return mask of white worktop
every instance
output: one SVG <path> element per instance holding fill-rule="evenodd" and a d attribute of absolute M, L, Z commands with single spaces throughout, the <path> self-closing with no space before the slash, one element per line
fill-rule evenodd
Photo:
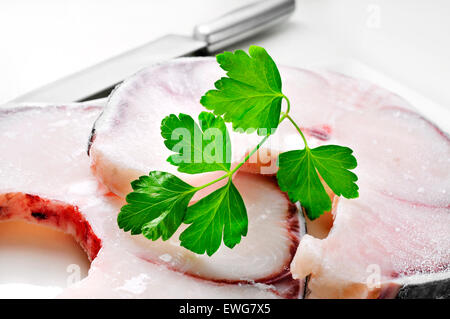
<path fill-rule="evenodd" d="M 30 90 L 168 33 L 190 34 L 196 23 L 202 22 L 255 0 L 151 0 L 2 0 L 0 4 L 0 71 L 0 104 Z M 337 59 L 355 59 L 383 73 L 441 105 L 450 108 L 450 46 L 450 1 L 440 0 L 428 1 L 420 0 L 297 0 L 297 10 L 289 22 L 265 34 L 235 46 L 246 49 L 251 43 L 264 46 L 279 64 L 310 67 L 334 64 Z"/>

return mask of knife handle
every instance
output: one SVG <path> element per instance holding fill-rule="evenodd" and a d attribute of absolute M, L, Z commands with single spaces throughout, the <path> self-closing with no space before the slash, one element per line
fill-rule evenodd
<path fill-rule="evenodd" d="M 276 24 L 284 21 L 292 14 L 295 9 L 295 0 L 263 0 L 237 9 L 227 14 L 203 24 L 197 25 L 194 30 L 194 38 L 198 40 L 206 42 L 207 46 L 206 50 L 210 53 L 216 52 L 228 46 L 258 33 Z"/>

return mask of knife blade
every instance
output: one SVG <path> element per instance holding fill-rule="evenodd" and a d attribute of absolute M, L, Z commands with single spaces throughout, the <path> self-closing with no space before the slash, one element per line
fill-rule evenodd
<path fill-rule="evenodd" d="M 9 103 L 21 103 L 26 102 L 43 103 L 47 102 L 52 103 L 78 102 L 107 97 L 114 87 L 126 78 L 143 68 L 156 63 L 179 57 L 207 55 L 218 51 L 286 20 L 295 11 L 295 0 L 264 0 L 242 7 L 209 22 L 198 25 L 194 28 L 193 36 L 188 36 L 169 34 L 135 49 L 131 50 L 49 84 L 18 97 Z"/>

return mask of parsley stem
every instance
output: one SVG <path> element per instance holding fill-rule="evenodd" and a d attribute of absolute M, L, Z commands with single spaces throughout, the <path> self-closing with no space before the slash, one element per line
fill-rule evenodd
<path fill-rule="evenodd" d="M 236 171 L 243 165 L 248 161 L 250 157 L 256 153 L 259 149 L 267 140 L 270 136 L 270 133 L 261 140 L 253 150 L 249 152 L 246 156 L 235 168 L 218 178 L 212 181 L 201 186 L 195 188 L 195 191 L 200 190 L 216 183 L 226 178 L 231 178 Z M 287 108 L 286 112 L 282 113 L 282 115 L 279 121 L 280 125 L 287 117 L 289 120 L 295 127 L 300 134 L 304 142 L 306 148 L 308 148 L 307 142 L 305 137 L 301 130 L 295 122 L 289 115 L 290 107 L 290 101 L 284 94 L 283 97 L 287 103 Z"/>
<path fill-rule="evenodd" d="M 231 175 L 235 173 L 253 154 L 258 151 L 258 150 L 266 141 L 270 136 L 271 135 L 266 135 L 257 145 L 252 151 L 248 153 L 244 160 L 239 163 L 230 173 Z"/>
<path fill-rule="evenodd" d="M 287 114 L 286 113 L 286 118 L 290 119 L 289 120 L 294 126 L 297 130 L 301 136 L 305 145 L 305 148 L 309 148 L 305 137 L 303 133 L 299 127 L 292 118 L 293 117 L 291 117 Z"/>
<path fill-rule="evenodd" d="M 290 100 L 286 97 L 288 96 L 283 95 L 283 98 L 286 100 L 287 104 L 287 109 L 285 113 L 286 114 L 288 114 L 290 111 Z M 281 119 L 280 123 L 282 121 Z"/>
<path fill-rule="evenodd" d="M 193 191 L 197 191 L 205 188 L 222 180 L 230 176 L 230 173 L 226 173 L 220 177 L 210 182 L 198 187 L 194 188 Z"/>
<path fill-rule="evenodd" d="M 279 124 L 286 118 L 290 119 L 289 120 L 294 126 L 297 130 L 301 136 L 305 145 L 305 148 L 309 148 L 305 137 L 303 133 L 299 127 L 295 122 L 289 115 L 290 109 L 291 108 L 290 101 L 287 96 L 283 95 L 283 98 L 286 100 L 287 104 L 287 108 L 286 112 L 284 112 L 279 122 Z"/>
<path fill-rule="evenodd" d="M 194 190 L 197 191 L 207 187 L 226 178 L 230 177 L 231 178 L 236 171 L 243 165 L 247 162 L 250 157 L 265 143 L 270 136 L 271 135 L 266 135 L 257 145 L 252 151 L 248 153 L 244 159 L 232 170 L 218 178 L 212 181 L 201 186 L 195 188 Z"/>

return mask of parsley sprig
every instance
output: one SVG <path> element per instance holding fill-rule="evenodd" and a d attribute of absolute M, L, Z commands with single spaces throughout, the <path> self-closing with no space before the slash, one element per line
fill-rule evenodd
<path fill-rule="evenodd" d="M 126 198 L 127 204 L 123 206 L 118 216 L 118 223 L 120 228 L 133 234 L 142 234 L 150 240 L 169 239 L 183 223 L 189 225 L 179 236 L 181 246 L 199 254 L 206 253 L 210 256 L 218 250 L 222 242 L 230 249 L 239 243 L 248 230 L 248 219 L 245 204 L 231 177 L 262 146 L 286 118 L 297 130 L 304 145 L 303 149 L 289 151 L 279 154 L 277 179 L 281 190 L 285 191 L 293 202 L 300 201 L 309 219 L 314 219 L 331 209 L 331 201 L 321 181 L 320 176 L 336 195 L 351 198 L 358 197 L 357 175 L 350 171 L 358 165 L 350 148 L 336 145 L 326 145 L 311 149 L 302 131 L 290 114 L 291 107 L 290 100 L 282 92 L 282 83 L 278 68 L 264 48 L 251 46 L 248 54 L 241 50 L 219 54 L 216 59 L 227 74 L 215 83 L 215 89 L 205 93 L 199 102 L 207 109 L 214 113 L 200 112 L 197 124 L 191 116 L 184 114 L 166 116 L 161 123 L 161 133 L 166 147 L 174 153 L 167 160 L 181 172 L 195 174 L 222 170 L 222 176 L 199 187 L 191 186 L 169 172 L 153 171 L 148 174 L 131 183 L 133 191 Z M 225 122 L 231 122 L 234 130 L 249 133 L 255 131 L 263 138 L 235 167 L 231 169 L 231 142 Z M 226 184 L 189 206 L 195 193 L 226 178 Z M 282 100 L 286 100 L 286 110 L 282 112 Z"/>

